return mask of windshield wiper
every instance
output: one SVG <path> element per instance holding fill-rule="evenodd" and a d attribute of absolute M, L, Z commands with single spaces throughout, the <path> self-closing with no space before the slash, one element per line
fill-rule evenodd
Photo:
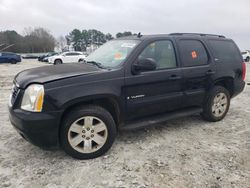
<path fill-rule="evenodd" d="M 94 65 L 98 67 L 99 68 L 105 69 L 105 68 L 101 63 L 94 61 L 85 61 L 85 63 L 93 64 Z"/>

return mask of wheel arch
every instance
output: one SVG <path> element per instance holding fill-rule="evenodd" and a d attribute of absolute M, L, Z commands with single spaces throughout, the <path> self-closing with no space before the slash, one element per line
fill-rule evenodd
<path fill-rule="evenodd" d="M 216 80 L 215 79 L 214 85 L 218 85 L 223 87 L 227 89 L 229 92 L 231 97 L 233 96 L 234 90 L 234 79 L 231 77 L 224 77 L 220 78 Z"/>
<path fill-rule="evenodd" d="M 60 60 L 62 64 L 63 62 L 61 58 L 58 58 L 54 59 L 54 63 L 53 61 L 54 65 L 56 61 L 59 60 Z"/>
<path fill-rule="evenodd" d="M 76 99 L 73 101 L 68 102 L 64 107 L 65 110 L 63 112 L 61 117 L 60 126 L 66 116 L 70 111 L 75 110 L 87 105 L 95 105 L 100 106 L 107 110 L 112 116 L 117 126 L 123 121 L 122 110 L 121 104 L 116 96 L 108 95 L 96 95 L 98 96 L 93 96 L 85 97 L 80 99 Z"/>

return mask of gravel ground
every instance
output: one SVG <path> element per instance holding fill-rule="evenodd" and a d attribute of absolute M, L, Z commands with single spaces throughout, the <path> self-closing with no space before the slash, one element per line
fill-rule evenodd
<path fill-rule="evenodd" d="M 231 107 L 226 118 L 222 121 L 215 123 L 204 122 L 199 116 L 193 116 L 170 121 L 165 124 L 150 128 L 137 131 L 125 132 L 120 133 L 110 151 L 104 156 L 96 159 L 83 161 L 73 159 L 68 156 L 61 150 L 55 151 L 46 151 L 34 146 L 22 139 L 12 127 L 8 119 L 8 115 L 7 104 L 13 77 L 20 71 L 33 67 L 44 66 L 44 63 L 39 63 L 34 60 L 26 60 L 19 64 L 15 65 L 5 64 L 0 64 L 0 123 L 1 127 L 0 138 L 0 187 L 38 188 L 41 187 L 105 187 L 160 187 L 241 187 L 250 187 L 250 87 L 248 84 L 243 93 L 232 100 Z M 250 82 L 250 74 L 247 74 L 247 82 Z M 247 68 L 250 72 L 250 63 Z"/>

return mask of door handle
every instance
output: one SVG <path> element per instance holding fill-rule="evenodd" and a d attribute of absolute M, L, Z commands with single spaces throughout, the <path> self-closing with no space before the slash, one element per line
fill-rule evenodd
<path fill-rule="evenodd" d="M 181 76 L 175 75 L 171 75 L 169 78 L 169 80 L 178 80 L 182 78 Z"/>
<path fill-rule="evenodd" d="M 211 75 L 215 74 L 215 71 L 209 70 L 206 72 L 206 75 Z"/>

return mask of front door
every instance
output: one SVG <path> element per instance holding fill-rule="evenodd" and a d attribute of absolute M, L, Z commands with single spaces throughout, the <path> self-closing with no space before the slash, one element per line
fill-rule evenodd
<path fill-rule="evenodd" d="M 157 65 L 156 70 L 150 71 L 139 72 L 135 74 L 126 75 L 125 82 L 126 107 L 127 113 L 126 120 L 134 119 L 140 117 L 147 116 L 174 110 L 180 107 L 182 103 L 183 92 L 182 91 L 182 73 L 178 65 L 175 54 L 175 50 L 172 41 L 167 39 L 163 40 L 154 41 L 146 45 L 134 63 L 137 63 L 139 58 L 150 58 L 154 59 Z"/>

